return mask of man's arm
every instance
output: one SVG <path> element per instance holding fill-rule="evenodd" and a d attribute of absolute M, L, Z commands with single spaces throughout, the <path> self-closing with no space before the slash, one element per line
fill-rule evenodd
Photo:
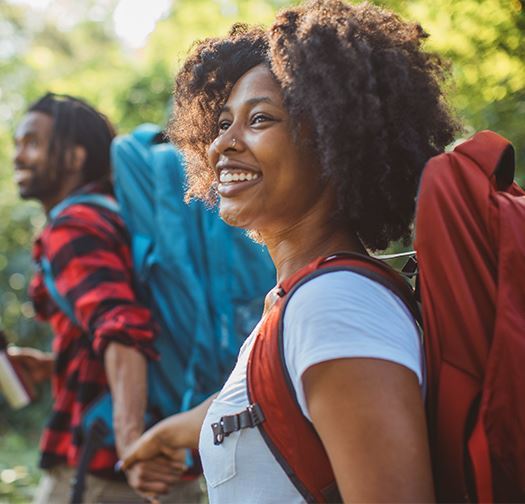
<path fill-rule="evenodd" d="M 153 345 L 155 326 L 150 311 L 137 301 L 132 285 L 130 246 L 122 239 L 123 233 L 115 232 L 115 226 L 96 209 L 78 207 L 73 219 L 64 213 L 46 237 L 44 252 L 52 266 L 56 279 L 55 285 L 60 294 L 65 297 L 74 309 L 75 318 L 90 338 L 93 350 L 103 358 L 108 384 L 112 394 L 116 448 L 119 453 L 143 432 L 147 387 L 146 358 L 156 359 L 157 355 Z M 179 479 L 180 470 L 176 472 L 165 460 L 156 460 L 140 464 L 125 473 L 130 484 L 143 494 L 155 494 L 166 493 L 171 485 Z"/>
<path fill-rule="evenodd" d="M 113 410 L 113 422 L 115 431 L 117 452 L 120 456 L 142 433 L 144 429 L 144 416 L 147 399 L 147 370 L 146 358 L 134 348 L 117 343 L 110 343 L 105 351 L 104 358 L 105 369 L 112 396 Z"/>
<path fill-rule="evenodd" d="M 113 410 L 113 421 L 116 440 L 117 453 L 122 456 L 126 449 L 140 437 L 144 429 L 144 416 L 147 400 L 147 365 L 146 358 L 139 352 L 132 347 L 113 342 L 107 346 L 104 355 L 105 369 L 112 396 Z M 178 481 L 183 468 L 181 462 L 177 465 L 160 456 L 149 461 L 137 465 L 126 473 L 129 484 L 138 492 L 147 496 L 163 494 L 168 492 L 170 487 Z"/>

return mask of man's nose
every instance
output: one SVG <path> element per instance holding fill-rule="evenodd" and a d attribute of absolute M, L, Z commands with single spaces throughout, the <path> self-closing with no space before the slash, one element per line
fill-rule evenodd
<path fill-rule="evenodd" d="M 26 154 L 26 149 L 21 145 L 15 145 L 15 147 L 13 157 L 13 162 L 16 166 L 25 164 Z"/>

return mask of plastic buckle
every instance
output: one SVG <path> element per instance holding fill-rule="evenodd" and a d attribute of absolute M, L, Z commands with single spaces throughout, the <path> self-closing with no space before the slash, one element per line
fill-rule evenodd
<path fill-rule="evenodd" d="M 213 437 L 214 445 L 220 445 L 224 441 L 225 435 L 222 423 L 222 417 L 219 422 L 213 423 L 211 425 L 213 433 Z"/>

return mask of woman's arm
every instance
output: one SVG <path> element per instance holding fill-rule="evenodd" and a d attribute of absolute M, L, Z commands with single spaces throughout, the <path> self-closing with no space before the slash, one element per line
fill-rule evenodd
<path fill-rule="evenodd" d="M 214 394 L 202 403 L 191 410 L 168 417 L 144 433 L 125 453 L 122 459 L 122 469 L 126 470 L 137 462 L 151 459 L 159 455 L 163 455 L 173 460 L 180 459 L 180 448 L 198 448 L 200 430 L 208 409 L 216 394 Z"/>
<path fill-rule="evenodd" d="M 434 502 L 434 495 L 424 409 L 420 389 L 416 375 L 406 367 L 385 360 L 360 358 L 345 358 L 325 362 L 315 365 L 306 370 L 302 377 L 309 413 L 331 461 L 341 495 L 346 502 Z"/>

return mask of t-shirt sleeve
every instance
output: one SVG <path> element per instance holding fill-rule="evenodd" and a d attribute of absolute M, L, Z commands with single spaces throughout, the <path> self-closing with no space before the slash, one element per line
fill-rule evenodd
<path fill-rule="evenodd" d="M 368 278 L 353 272 L 342 271 L 324 274 L 301 286 L 290 299 L 284 315 L 284 352 L 287 367 L 303 413 L 309 418 L 301 380 L 303 374 L 309 367 L 322 362 L 342 358 L 374 358 L 386 360 L 405 366 L 416 374 L 420 384 L 423 383 L 423 365 L 419 332 L 411 315 L 400 299 L 382 285 Z"/>

